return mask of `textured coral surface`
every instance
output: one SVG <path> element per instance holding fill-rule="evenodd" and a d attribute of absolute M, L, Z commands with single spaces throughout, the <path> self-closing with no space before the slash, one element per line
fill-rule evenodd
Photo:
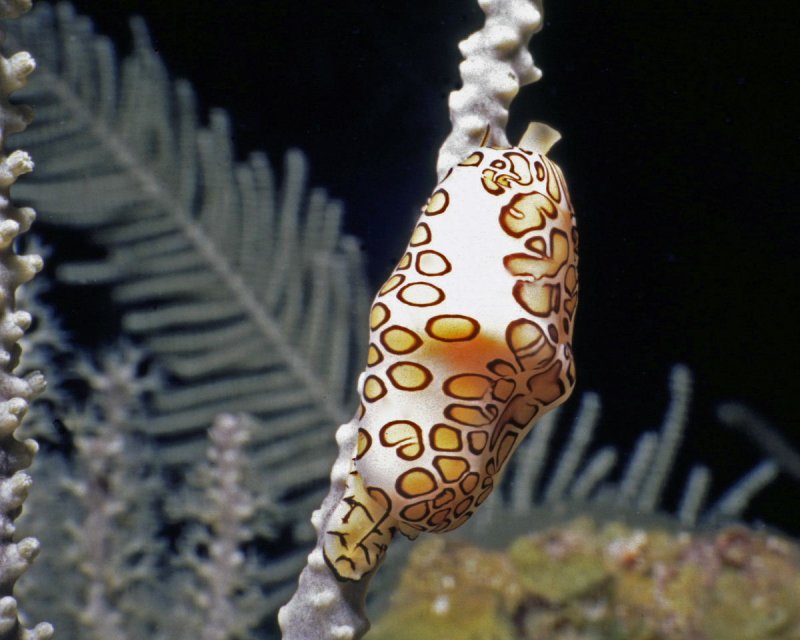
<path fill-rule="evenodd" d="M 711 532 L 692 533 L 637 529 L 618 523 L 599 525 L 585 518 L 560 527 L 516 539 L 505 551 L 484 550 L 447 538 L 427 539 L 415 547 L 391 605 L 369 636 L 370 640 L 606 640 L 657 640 L 678 639 L 705 640 L 797 640 L 800 634 L 800 547 L 789 539 L 737 526 Z"/>

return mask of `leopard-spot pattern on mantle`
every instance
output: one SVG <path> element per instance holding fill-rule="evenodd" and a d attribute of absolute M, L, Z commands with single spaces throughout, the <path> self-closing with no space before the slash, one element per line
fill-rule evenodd
<path fill-rule="evenodd" d="M 492 492 L 495 479 L 536 418 L 566 400 L 575 384 L 575 368 L 571 345 L 577 298 L 577 229 L 567 187 L 560 169 L 544 155 L 551 144 L 537 146 L 534 135 L 529 146 L 505 148 L 481 147 L 448 172 L 427 201 L 404 254 L 377 295 L 371 309 L 367 368 L 359 379 L 360 405 L 357 413 L 358 439 L 344 496 L 335 509 L 322 541 L 326 561 L 340 580 L 358 580 L 378 565 L 396 531 L 413 538 L 423 531 L 445 532 L 465 523 Z"/>

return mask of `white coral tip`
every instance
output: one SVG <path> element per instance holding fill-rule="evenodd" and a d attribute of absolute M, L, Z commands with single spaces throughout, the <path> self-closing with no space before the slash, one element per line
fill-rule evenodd
<path fill-rule="evenodd" d="M 17 473 L 10 478 L 0 483 L 0 501 L 6 509 L 14 509 L 20 507 L 27 496 L 32 483 L 30 476 L 24 473 Z"/>
<path fill-rule="evenodd" d="M 21 150 L 17 150 L 13 152 L 6 158 L 5 163 L 7 169 L 15 178 L 25 173 L 31 172 L 34 168 L 34 164 L 30 154 Z"/>
<path fill-rule="evenodd" d="M 314 606 L 320 609 L 328 608 L 334 604 L 338 597 L 337 593 L 332 590 L 326 590 L 314 595 L 312 602 Z"/>
<path fill-rule="evenodd" d="M 49 623 L 39 623 L 32 631 L 24 633 L 23 640 L 49 640 L 54 637 L 54 627 Z"/>
<path fill-rule="evenodd" d="M 7 219 L 0 224 L 0 248 L 6 248 L 10 245 L 20 232 L 20 225 L 14 220 Z"/>
<path fill-rule="evenodd" d="M 10 59 L 11 64 L 18 75 L 23 74 L 28 75 L 34 71 L 36 67 L 36 62 L 30 53 L 26 51 L 21 51 L 14 54 Z"/>
<path fill-rule="evenodd" d="M 290 612 L 288 607 L 289 606 L 285 605 L 279 609 L 277 617 L 278 623 L 281 630 L 286 631 L 289 620 Z"/>
<path fill-rule="evenodd" d="M 31 280 L 43 267 L 43 259 L 37 255 L 29 255 L 27 256 L 18 256 L 16 259 L 16 285 L 23 284 Z"/>
<path fill-rule="evenodd" d="M 331 636 L 336 640 L 352 640 L 355 636 L 355 630 L 352 626 L 348 625 L 339 625 L 331 628 Z"/>
<path fill-rule="evenodd" d="M 542 27 L 542 15 L 532 3 L 517 3 L 514 8 L 513 15 L 513 22 L 523 31 L 536 32 Z"/>
<path fill-rule="evenodd" d="M 24 261 L 26 269 L 31 273 L 31 277 L 40 271 L 44 267 L 44 262 L 41 256 L 34 254 L 26 256 L 20 256 L 20 260 Z"/>
<path fill-rule="evenodd" d="M 33 561 L 33 560 L 39 553 L 41 546 L 40 542 L 36 538 L 28 537 L 21 540 L 17 545 L 19 555 L 29 563 Z"/>
<path fill-rule="evenodd" d="M 308 555 L 307 562 L 309 567 L 314 569 L 321 570 L 325 568 L 326 566 L 323 554 L 321 549 L 316 548 Z"/>
<path fill-rule="evenodd" d="M 336 443 L 340 447 L 347 442 L 350 437 L 352 437 L 354 427 L 352 423 L 348 422 L 341 425 L 337 430 L 335 435 Z"/>
<path fill-rule="evenodd" d="M 17 623 L 17 601 L 11 596 L 5 596 L 0 599 L 0 633 L 6 633 L 12 629 Z"/>
<path fill-rule="evenodd" d="M 37 370 L 26 374 L 24 379 L 31 389 L 34 395 L 38 395 L 44 392 L 47 387 L 47 382 L 43 373 Z"/>
<path fill-rule="evenodd" d="M 36 213 L 34 209 L 30 207 L 20 207 L 18 211 L 23 232 L 28 230 L 36 218 Z"/>
<path fill-rule="evenodd" d="M 28 329 L 32 322 L 32 317 L 30 313 L 25 311 L 19 311 L 13 314 L 12 319 L 15 325 L 24 331 Z"/>
<path fill-rule="evenodd" d="M 505 25 L 498 25 L 488 31 L 487 36 L 490 46 L 500 52 L 510 52 L 520 46 L 520 39 L 517 30 Z"/>

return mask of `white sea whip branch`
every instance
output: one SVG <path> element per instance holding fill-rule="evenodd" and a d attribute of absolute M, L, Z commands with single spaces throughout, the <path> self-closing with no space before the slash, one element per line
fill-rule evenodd
<path fill-rule="evenodd" d="M 487 17 L 484 26 L 458 45 L 464 59 L 459 68 L 463 86 L 449 95 L 450 118 L 453 128 L 440 150 L 437 163 L 438 179 L 442 179 L 447 171 L 483 143 L 492 146 L 510 146 L 505 132 L 509 106 L 521 86 L 537 81 L 543 75 L 535 65 L 527 47 L 532 35 L 540 30 L 543 22 L 541 10 L 530 0 L 477 0 Z"/>
<path fill-rule="evenodd" d="M 27 231 L 35 218 L 34 210 L 26 207 L 16 208 L 11 201 L 10 190 L 17 177 L 32 170 L 33 162 L 26 152 L 17 150 L 6 155 L 7 136 L 25 129 L 31 117 L 30 109 L 9 103 L 9 95 L 24 86 L 36 65 L 28 52 L 19 52 L 8 57 L 0 56 L 0 639 L 5 640 L 46 640 L 52 637 L 53 627 L 47 623 L 41 623 L 31 630 L 25 629 L 18 620 L 18 605 L 13 593 L 14 583 L 29 566 L 39 551 L 39 541 L 30 537 L 15 542 L 16 522 L 32 480 L 22 470 L 29 466 L 38 446 L 32 439 L 17 440 L 15 431 L 26 414 L 30 401 L 45 388 L 44 376 L 37 372 L 21 377 L 14 374 L 21 355 L 19 341 L 32 322 L 31 314 L 16 309 L 15 293 L 18 286 L 32 279 L 42 267 L 42 259 L 35 255 L 18 255 L 15 248 L 15 239 Z M 30 0 L 0 0 L 0 20 L 18 17 L 30 8 Z"/>
<path fill-rule="evenodd" d="M 464 87 L 450 94 L 449 107 L 453 129 L 440 150 L 437 167 L 439 178 L 482 143 L 499 146 L 509 146 L 505 131 L 509 106 L 521 86 L 538 80 L 542 73 L 535 66 L 527 48 L 530 38 L 542 26 L 542 13 L 531 0 L 478 0 L 486 18 L 484 26 L 458 45 L 465 60 L 459 65 Z M 353 419 L 339 428 L 336 435 L 339 453 L 331 473 L 331 487 L 322 505 L 312 516 L 312 522 L 318 535 L 318 541 L 300 577 L 298 589 L 293 597 L 279 612 L 278 619 L 284 640 L 358 640 L 370 629 L 364 608 L 369 576 L 357 582 L 339 583 L 323 558 L 322 539 L 327 529 L 330 515 L 343 496 L 356 441 L 357 421 Z"/>

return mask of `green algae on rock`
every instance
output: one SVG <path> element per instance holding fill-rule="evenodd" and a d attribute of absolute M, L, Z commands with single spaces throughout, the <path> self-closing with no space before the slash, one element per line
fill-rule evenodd
<path fill-rule="evenodd" d="M 418 640 L 430 640 L 447 638 L 501 640 L 515 637 L 513 614 L 521 605 L 526 593 L 520 577 L 507 553 L 484 550 L 452 539 L 437 537 L 421 540 L 411 554 L 389 611 L 373 628 L 368 637 L 383 640 L 406 638 Z"/>
<path fill-rule="evenodd" d="M 412 553 L 388 612 L 378 621 L 370 635 L 370 640 L 717 640 L 800 640 L 800 547 L 785 537 L 737 526 L 713 532 L 692 533 L 637 529 L 618 523 L 599 525 L 586 518 L 563 526 L 516 539 L 505 552 L 487 551 L 453 540 L 424 540 Z"/>

